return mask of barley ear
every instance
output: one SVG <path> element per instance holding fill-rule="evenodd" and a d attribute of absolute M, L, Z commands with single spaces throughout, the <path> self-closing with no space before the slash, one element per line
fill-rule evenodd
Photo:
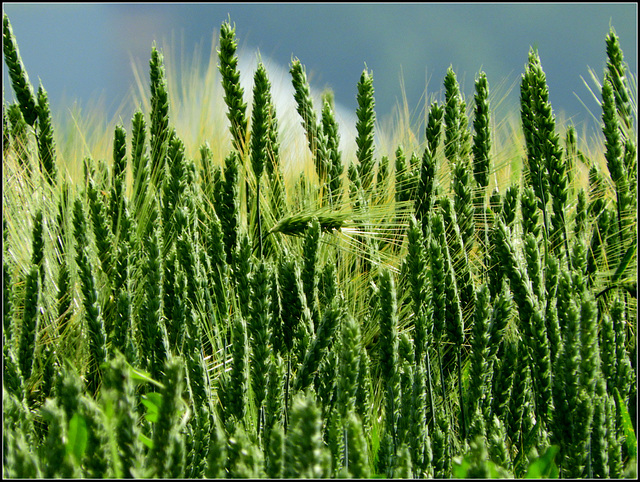
<path fill-rule="evenodd" d="M 400 392 L 398 366 L 397 304 L 395 284 L 393 276 L 389 270 L 385 269 L 380 273 L 379 290 L 380 301 L 379 306 L 380 339 L 379 343 L 381 376 L 383 381 L 385 406 L 385 423 L 387 431 L 392 437 L 394 447 L 396 440 L 396 421 L 400 402 L 399 398 Z"/>
<path fill-rule="evenodd" d="M 187 216 L 182 216 L 189 213 L 183 207 L 186 200 L 187 184 L 187 168 L 185 158 L 185 147 L 183 142 L 175 135 L 175 131 L 172 131 L 172 135 L 168 142 L 165 161 L 168 165 L 168 172 L 164 179 L 157 183 L 162 186 L 162 195 L 159 199 L 161 203 L 164 250 L 166 251 L 171 244 L 181 235 L 186 224 Z"/>
<path fill-rule="evenodd" d="M 606 76 L 612 85 L 615 98 L 615 102 L 618 113 L 622 122 L 627 129 L 631 128 L 632 124 L 631 111 L 632 110 L 626 76 L 626 65 L 624 61 L 624 56 L 620 45 L 619 38 L 611 27 L 606 39 L 606 47 L 607 57 Z"/>
<path fill-rule="evenodd" d="M 472 201 L 472 194 L 469 162 L 464 158 L 460 158 L 460 160 L 453 165 L 453 176 L 452 185 L 454 197 L 454 205 L 458 222 L 460 234 L 468 255 L 469 254 L 475 241 L 474 237 L 475 225 L 473 217 L 474 211 Z"/>
<path fill-rule="evenodd" d="M 366 430 L 370 429 L 372 421 L 371 418 L 372 416 L 371 411 L 373 392 L 371 373 L 371 363 L 366 348 L 361 347 L 360 353 L 358 379 L 357 377 L 358 386 L 356 392 L 356 412 L 361 419 L 363 428 Z"/>
<path fill-rule="evenodd" d="M 37 105 L 38 121 L 36 133 L 38 148 L 38 154 L 41 168 L 44 173 L 49 184 L 53 186 L 57 183 L 57 175 L 55 145 L 53 133 L 51 114 L 47 94 L 40 83 L 37 95 Z"/>
<path fill-rule="evenodd" d="M 318 176 L 321 184 L 325 183 L 328 170 L 328 161 L 326 157 L 326 138 L 322 132 L 321 127 L 317 122 L 317 116 L 314 110 L 312 99 L 306 73 L 304 68 L 298 59 L 294 59 L 291 64 L 290 72 L 292 76 L 292 84 L 294 88 L 294 97 L 297 107 L 297 111 L 302 119 L 302 125 L 305 131 L 310 151 L 312 154 Z"/>
<path fill-rule="evenodd" d="M 89 250 L 86 233 L 86 220 L 81 200 L 77 198 L 74 204 L 74 234 L 77 241 L 76 253 L 76 260 L 80 274 L 81 285 L 85 315 L 89 336 L 89 345 L 90 359 L 87 385 L 90 393 L 94 395 L 98 392 L 101 377 L 101 365 L 107 360 L 106 333 L 103 319 L 98 300 L 98 295 L 92 265 L 88 255 Z"/>
<path fill-rule="evenodd" d="M 65 478 L 78 477 L 80 471 L 78 465 L 80 465 L 75 463 L 70 454 L 66 453 L 65 446 L 68 430 L 68 421 L 64 411 L 58 405 L 55 399 L 48 399 L 40 409 L 42 419 L 47 423 L 47 433 L 41 462 L 43 471 L 42 475 L 46 478 L 60 477 Z"/>
<path fill-rule="evenodd" d="M 542 149 L 545 143 L 538 140 L 538 136 L 544 138 L 545 132 L 541 130 L 541 121 L 537 106 L 545 104 L 548 99 L 548 90 L 546 86 L 546 78 L 541 66 L 538 54 L 532 49 L 529 53 L 528 62 L 525 72 L 522 77 L 520 89 L 521 120 L 527 149 L 527 157 L 526 170 L 528 184 L 532 186 L 538 200 L 538 204 L 543 214 L 544 229 L 543 234 L 545 241 L 548 237 L 549 225 L 546 206 L 549 198 L 549 182 L 545 162 L 545 154 Z"/>
<path fill-rule="evenodd" d="M 284 477 L 315 478 L 329 477 L 330 473 L 330 456 L 323 443 L 322 436 L 322 420 L 320 416 L 320 411 L 312 395 L 300 391 L 294 398 L 291 409 L 289 427 L 286 434 L 284 460 Z"/>
<path fill-rule="evenodd" d="M 28 125 L 33 126 L 38 116 L 38 112 L 34 93 L 20 55 L 16 39 L 11 26 L 8 16 L 4 13 L 3 20 L 3 51 L 9 74 L 16 97 L 25 121 Z"/>
<path fill-rule="evenodd" d="M 607 430 L 606 413 L 606 381 L 601 377 L 597 380 L 596 391 L 596 397 L 594 400 L 593 427 L 591 437 L 591 469 L 594 478 L 609 478 L 608 451 Z"/>
<path fill-rule="evenodd" d="M 243 99 L 244 90 L 240 85 L 240 74 L 237 67 L 238 63 L 238 58 L 236 53 L 237 47 L 237 41 L 235 38 L 235 26 L 232 28 L 229 21 L 225 21 L 221 26 L 220 33 L 218 54 L 219 62 L 218 66 L 222 77 L 222 83 L 225 94 L 225 100 L 228 110 L 227 116 L 230 122 L 230 131 L 232 135 L 232 140 L 234 148 L 243 156 L 247 151 L 249 147 L 246 143 L 248 124 L 246 117 L 246 104 Z"/>
<path fill-rule="evenodd" d="M 251 158 L 254 174 L 258 183 L 263 171 L 265 164 L 268 123 L 268 101 L 270 85 L 264 65 L 260 61 L 254 75 L 253 103 L 252 116 L 251 147 Z"/>
<path fill-rule="evenodd" d="M 326 137 L 326 149 L 329 160 L 328 173 L 328 198 L 330 207 L 336 205 L 342 197 L 342 176 L 344 169 L 341 153 L 339 149 L 340 139 L 337 122 L 336 122 L 333 110 L 333 103 L 325 99 L 321 115 L 322 131 Z"/>
<path fill-rule="evenodd" d="M 24 388 L 24 380 L 21 371 L 21 361 L 17 355 L 16 348 L 5 337 L 3 340 L 3 371 L 4 383 L 3 390 L 7 390 L 7 394 L 19 400 L 23 400 L 25 395 Z"/>
<path fill-rule="evenodd" d="M 268 433 L 270 433 L 268 445 L 266 451 L 266 457 L 265 469 L 266 473 L 269 478 L 282 478 L 284 470 L 285 437 L 284 431 L 281 425 L 277 425 Z"/>
<path fill-rule="evenodd" d="M 622 445 L 621 438 L 617 429 L 617 404 L 612 394 L 606 394 L 606 409 L 607 431 L 609 474 L 611 478 L 621 478 L 623 473 L 622 450 Z"/>
<path fill-rule="evenodd" d="M 126 158 L 126 131 L 121 125 L 117 125 L 114 132 L 112 186 L 110 200 L 110 214 L 112 222 L 112 231 L 114 235 L 119 234 L 118 226 L 125 226 L 126 220 L 122 219 L 125 206 L 125 190 L 126 168 L 127 163 Z"/>
<path fill-rule="evenodd" d="M 513 225 L 516 218 L 517 210 L 516 211 L 517 205 L 519 186 L 516 184 L 511 184 L 506 190 L 502 200 L 503 201 L 501 211 L 500 209 L 500 214 L 506 226 L 510 227 Z"/>
<path fill-rule="evenodd" d="M 35 356 L 36 339 L 39 329 L 39 311 L 38 306 L 40 289 L 38 280 L 39 276 L 38 269 L 33 265 L 27 275 L 25 293 L 25 307 L 23 317 L 22 327 L 20 335 L 19 353 L 20 369 L 25 381 L 29 379 L 32 373 L 33 363 Z"/>
<path fill-rule="evenodd" d="M 242 421 L 246 412 L 248 381 L 248 345 L 246 321 L 240 313 L 235 313 L 232 329 L 232 356 L 233 362 L 231 374 L 229 381 L 229 391 L 228 398 L 229 406 L 225 408 L 228 418 L 232 416 L 236 421 Z"/>
<path fill-rule="evenodd" d="M 335 300 L 333 304 L 324 311 L 323 315 L 314 338 L 307 350 L 294 382 L 294 391 L 303 390 L 307 388 L 312 382 L 314 376 L 340 322 L 344 316 L 343 309 L 340 305 L 339 301 Z"/>
<path fill-rule="evenodd" d="M 417 361 L 422 360 L 423 354 L 427 349 L 427 335 L 426 318 L 428 306 L 423 306 L 423 302 L 426 292 L 425 256 L 422 232 L 420 226 L 413 216 L 410 220 L 409 228 L 407 234 L 409 246 L 409 250 L 407 256 L 407 260 L 409 267 L 409 275 L 414 318 L 414 329 L 415 357 Z"/>
<path fill-rule="evenodd" d="M 524 235 L 531 234 L 537 238 L 540 234 L 539 213 L 534 189 L 530 186 L 526 186 L 523 190 L 520 200 L 521 220 Z"/>
<path fill-rule="evenodd" d="M 253 388 L 255 405 L 259 413 L 262 409 L 262 405 L 266 397 L 271 360 L 269 355 L 271 346 L 270 319 L 272 315 L 269 270 L 266 264 L 261 259 L 251 279 L 251 293 L 250 314 L 248 321 L 249 340 L 251 347 L 250 359 L 251 383 Z"/>
<path fill-rule="evenodd" d="M 595 299 L 590 292 L 584 291 L 581 296 L 580 309 L 580 377 L 579 381 L 581 393 L 578 414 L 579 421 L 577 429 L 574 435 L 577 442 L 573 454 L 579 454 L 580 464 L 584 468 L 581 474 L 575 474 L 580 477 L 588 477 L 590 473 L 589 465 L 591 457 L 589 453 L 592 441 L 593 420 L 596 402 L 596 383 L 601 378 L 598 336 L 597 316 Z"/>
<path fill-rule="evenodd" d="M 89 179 L 88 184 L 87 195 L 89 202 L 89 206 L 95 240 L 101 267 L 104 273 L 110 276 L 112 275 L 112 269 L 113 255 L 112 250 L 114 246 L 113 240 L 114 238 L 111 228 L 110 217 L 106 207 L 100 190 L 93 179 Z"/>
<path fill-rule="evenodd" d="M 628 186 L 628 177 L 623 157 L 623 148 L 616 108 L 613 87 L 609 79 L 605 79 L 602 88 L 602 103 L 603 111 L 602 115 L 603 127 L 603 132 L 605 139 L 605 157 L 610 175 L 616 189 L 617 225 L 618 252 L 614 254 L 614 262 L 622 258 L 622 254 L 626 248 L 630 229 L 629 216 L 625 215 L 630 207 L 631 199 Z"/>
<path fill-rule="evenodd" d="M 217 416 L 214 415 L 210 427 L 208 450 L 205 472 L 205 476 L 208 478 L 223 478 L 226 476 L 227 454 L 227 438 L 223 430 L 220 426 Z"/>
<path fill-rule="evenodd" d="M 156 216 L 152 215 L 151 222 L 143 239 L 144 253 L 142 272 L 144 279 L 144 302 L 142 309 L 140 324 L 144 342 L 143 351 L 147 361 L 146 365 L 150 370 L 152 378 L 160 379 L 162 370 L 166 355 L 162 330 L 164 326 L 163 316 L 162 293 L 162 259 L 160 255 L 161 243 L 159 236 L 159 230 L 155 223 Z M 157 214 L 157 208 L 152 210 Z"/>
<path fill-rule="evenodd" d="M 483 283 L 476 292 L 476 299 L 474 309 L 470 359 L 471 363 L 469 378 L 469 386 L 467 394 L 467 400 L 468 412 L 471 416 L 470 427 L 476 426 L 478 421 L 477 418 L 482 416 L 482 412 L 485 403 L 485 380 L 487 379 L 489 346 L 490 336 L 490 308 L 489 291 L 487 285 Z M 477 435 L 481 435 L 470 430 L 469 436 L 472 440 Z"/>
<path fill-rule="evenodd" d="M 628 404 L 630 399 L 630 393 L 633 388 L 633 370 L 631 366 L 627 345 L 625 304 L 623 300 L 616 296 L 610 308 L 611 318 L 614 324 L 615 340 L 615 351 L 616 361 L 615 384 L 617 389 L 623 401 Z"/>
<path fill-rule="evenodd" d="M 8 119 L 10 124 L 10 128 L 11 136 L 13 140 L 12 147 L 15 151 L 20 165 L 27 168 L 27 172 L 31 170 L 28 149 L 29 148 L 28 133 L 28 126 L 23 117 L 20 106 L 15 103 L 8 105 L 6 110 Z"/>
<path fill-rule="evenodd" d="M 437 166 L 436 157 L 436 151 L 440 141 L 442 129 L 443 118 L 445 110 L 435 102 L 430 107 L 428 120 L 425 132 L 427 143 L 421 160 L 419 177 L 417 190 L 415 198 L 415 211 L 417 220 L 421 222 L 423 227 L 423 232 L 425 231 L 426 215 L 430 211 L 433 201 L 434 196 Z"/>
<path fill-rule="evenodd" d="M 269 125 L 270 93 L 269 95 L 270 85 L 264 65 L 260 62 L 254 76 L 254 90 L 253 95 L 254 101 L 252 115 L 251 146 L 251 159 L 253 171 L 256 179 L 256 193 L 255 222 L 254 239 L 258 241 L 260 249 L 259 254 L 261 258 L 263 250 L 262 243 L 262 233 L 260 211 L 260 181 L 267 159 L 268 154 L 267 149 Z"/>
<path fill-rule="evenodd" d="M 233 263 L 234 269 L 233 274 L 238 302 L 241 314 L 245 319 L 249 318 L 251 298 L 251 286 L 250 286 L 253 268 L 253 264 L 251 258 L 252 247 L 251 246 L 251 241 L 247 233 L 242 232 L 239 237 L 239 244 L 235 250 Z"/>
<path fill-rule="evenodd" d="M 460 146 L 462 135 L 460 127 L 460 113 L 459 104 L 461 100 L 460 95 L 459 87 L 456 75 L 451 67 L 449 67 L 444 80 L 445 94 L 444 123 L 445 121 L 445 145 L 444 150 L 446 159 L 452 164 L 457 163 L 460 157 Z"/>
<path fill-rule="evenodd" d="M 475 108 L 473 125 L 474 133 L 472 150 L 474 178 L 476 182 L 476 192 L 474 200 L 475 212 L 475 219 L 484 221 L 476 224 L 477 233 L 484 246 L 488 246 L 488 229 L 486 213 L 486 194 L 489 178 L 491 142 L 490 123 L 489 86 L 485 72 L 480 72 L 475 84 L 476 93 L 474 97 Z"/>
<path fill-rule="evenodd" d="M 140 467 L 142 456 L 142 445 L 139 440 L 139 427 L 136 422 L 135 407 L 136 402 L 133 382 L 130 369 L 124 357 L 119 355 L 110 361 L 109 368 L 105 372 L 104 382 L 106 390 L 106 395 L 112 401 L 115 413 L 115 437 L 118 448 L 122 477 L 131 478 L 135 476 Z"/>
<path fill-rule="evenodd" d="M 163 387 L 160 392 L 162 399 L 159 409 L 157 421 L 154 428 L 153 437 L 153 446 L 148 455 L 146 467 L 156 477 L 166 477 L 170 468 L 171 443 L 174 431 L 179 429 L 178 419 L 183 387 L 183 361 L 179 358 L 168 358 L 164 366 Z"/>
<path fill-rule="evenodd" d="M 356 111 L 357 119 L 356 126 L 357 134 L 356 138 L 357 150 L 356 156 L 359 163 L 358 168 L 363 190 L 366 192 L 371 187 L 373 180 L 374 152 L 374 126 L 375 122 L 373 78 L 371 73 L 365 68 L 360 77 L 357 88 L 358 90 L 357 95 L 358 107 Z"/>
<path fill-rule="evenodd" d="M 577 196 L 575 212 L 574 217 L 574 237 L 581 237 L 585 231 L 586 227 L 587 213 L 587 199 L 585 190 L 582 187 L 578 192 Z"/>
<path fill-rule="evenodd" d="M 132 119 L 131 161 L 133 178 L 133 189 L 132 200 L 136 219 L 140 224 L 143 210 L 143 202 L 146 196 L 149 180 L 149 159 L 146 150 L 146 144 L 145 140 L 146 134 L 146 126 L 143 115 L 141 111 L 136 111 Z"/>
<path fill-rule="evenodd" d="M 312 317 L 314 324 L 318 323 L 319 312 L 318 299 L 318 280 L 317 265 L 318 253 L 321 231 L 320 223 L 317 218 L 314 218 L 309 225 L 305 232 L 305 238 L 303 248 L 303 264 L 301 274 L 303 289 L 306 299 L 307 305 L 311 311 Z"/>
<path fill-rule="evenodd" d="M 349 413 L 354 411 L 356 407 L 356 391 L 358 387 L 359 366 L 360 358 L 359 353 L 361 349 L 360 329 L 355 319 L 351 316 L 347 315 L 343 320 L 341 329 L 340 346 L 340 357 L 338 370 L 337 393 L 337 401 L 341 419 L 346 420 Z"/>
<path fill-rule="evenodd" d="M 481 72 L 476 80 L 475 87 L 476 93 L 474 99 L 475 103 L 474 130 L 473 146 L 472 149 L 474 165 L 473 166 L 474 177 L 478 186 L 485 190 L 488 184 L 491 142 L 490 133 L 489 87 L 485 72 Z"/>
<path fill-rule="evenodd" d="M 349 475 L 354 478 L 370 478 L 370 472 L 369 450 L 362 423 L 357 415 L 350 413 L 345 421 L 346 440 L 345 444 L 348 448 L 346 459 L 346 464 Z"/>
<path fill-rule="evenodd" d="M 224 236 L 224 241 L 227 265 L 231 265 L 238 240 L 239 211 L 238 186 L 238 154 L 233 151 L 225 158 L 224 174 L 224 178 L 221 204 L 216 205 L 216 211 L 220 220 L 222 229 Z"/>
<path fill-rule="evenodd" d="M 150 174 L 154 182 L 161 180 L 165 165 L 170 133 L 169 126 L 169 103 L 163 56 L 154 45 L 152 49 L 150 64 L 150 87 L 151 91 L 150 138 L 151 153 L 150 162 Z"/>

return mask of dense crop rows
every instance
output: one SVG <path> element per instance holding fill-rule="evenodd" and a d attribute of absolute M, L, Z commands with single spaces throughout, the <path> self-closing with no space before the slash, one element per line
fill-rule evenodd
<path fill-rule="evenodd" d="M 357 86 L 356 152 L 352 156 L 342 152 L 331 94 L 315 107 L 303 65 L 295 59 L 291 65 L 294 99 L 307 138 L 294 159 L 283 149 L 267 70 L 258 63 L 251 93 L 240 87 L 235 29 L 227 22 L 221 26 L 217 58 L 231 141 L 227 153 L 204 142 L 193 160 L 173 121 L 163 53 L 152 47 L 148 110 L 135 112 L 129 133 L 121 124 L 113 128 L 111 159 L 84 158 L 77 176 L 57 148 L 45 89 L 31 86 L 6 14 L 3 20 L 4 55 L 17 101 L 3 108 L 3 477 L 400 477 L 507 476 L 616 477 L 635 473 L 636 444 L 637 222 L 636 100 L 615 32 L 606 37 L 607 68 L 600 89 L 603 136 L 593 153 L 581 152 L 575 128 L 557 126 L 539 56 L 531 49 L 520 85 L 520 136 L 494 146 L 488 79 L 478 74 L 473 102 L 467 106 L 451 68 L 444 79 L 444 101 L 428 105 L 422 145 L 398 145 L 391 157 L 376 148 L 373 76 L 365 69 Z M 506 182 L 495 159 L 497 151 L 518 150 L 515 170 Z M 303 170 L 292 176 L 290 166 L 297 163 Z"/>

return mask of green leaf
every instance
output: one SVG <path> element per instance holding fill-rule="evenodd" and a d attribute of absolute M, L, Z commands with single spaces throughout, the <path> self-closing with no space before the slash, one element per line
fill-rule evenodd
<path fill-rule="evenodd" d="M 88 436 L 88 432 L 85 418 L 76 411 L 69 422 L 68 434 L 68 438 L 66 446 L 67 455 L 73 455 L 79 465 L 81 462 L 87 446 Z"/>
<path fill-rule="evenodd" d="M 637 458 L 637 440 L 627 407 L 617 388 L 613 387 L 620 411 L 623 429 L 625 434 L 626 443 L 630 458 Z"/>
<path fill-rule="evenodd" d="M 548 447 L 544 454 L 532 462 L 530 464 L 524 478 L 531 478 L 535 479 L 546 478 L 559 478 L 559 471 L 554 459 L 559 450 L 559 446 L 553 445 Z"/>
<path fill-rule="evenodd" d="M 150 449 L 153 449 L 154 444 L 152 439 L 148 437 L 141 433 L 139 433 L 138 438 L 140 441 Z"/>
<path fill-rule="evenodd" d="M 452 471 L 453 478 L 459 478 L 463 479 L 467 478 L 467 474 L 470 467 L 471 467 L 471 463 L 467 457 L 455 457 L 453 462 Z"/>
<path fill-rule="evenodd" d="M 131 367 L 131 378 L 134 382 L 141 383 L 150 383 L 160 388 L 164 388 L 163 384 L 151 378 L 149 374 L 141 370 Z"/>
<path fill-rule="evenodd" d="M 156 392 L 150 392 L 143 396 L 141 400 L 144 406 L 147 407 L 147 412 L 144 417 L 149 421 L 153 423 L 157 422 L 160 407 L 162 404 L 162 397 L 160 393 Z"/>

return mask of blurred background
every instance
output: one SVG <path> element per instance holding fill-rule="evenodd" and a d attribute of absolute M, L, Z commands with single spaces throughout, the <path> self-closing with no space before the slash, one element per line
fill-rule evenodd
<path fill-rule="evenodd" d="M 191 58 L 199 44 L 204 63 L 218 37 L 221 23 L 230 17 L 241 48 L 260 50 L 261 54 L 287 69 L 293 56 L 298 58 L 306 68 L 312 87 L 333 89 L 336 101 L 353 113 L 356 108 L 356 85 L 365 66 L 373 72 L 377 119 L 389 117 L 405 92 L 409 108 L 421 117 L 425 92 L 443 95 L 442 83 L 448 66 L 454 68 L 469 105 L 472 101 L 475 77 L 480 70 L 486 71 L 492 93 L 504 98 L 510 86 L 515 86 L 500 108 L 518 109 L 520 77 L 524 70 L 530 46 L 537 46 L 550 90 L 550 99 L 556 115 L 570 118 L 578 130 L 598 128 L 600 109 L 582 79 L 589 80 L 589 66 L 601 77 L 606 62 L 605 41 L 610 25 L 615 28 L 631 72 L 637 74 L 637 3 L 528 3 L 374 4 L 222 4 L 81 4 L 77 4 L 3 3 L 3 10 L 9 17 L 34 90 L 41 78 L 54 110 L 66 108 L 74 99 L 84 106 L 92 99 L 103 98 L 108 115 L 116 112 L 135 82 L 131 61 L 147 68 L 153 41 L 175 45 L 172 54 Z M 7 102 L 14 99 L 3 61 L 3 96 Z"/>

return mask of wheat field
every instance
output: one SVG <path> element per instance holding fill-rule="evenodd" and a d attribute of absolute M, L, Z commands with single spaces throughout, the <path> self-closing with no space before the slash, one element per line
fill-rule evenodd
<path fill-rule="evenodd" d="M 16 102 L 3 102 L 3 478 L 271 478 L 634 477 L 637 472 L 637 100 L 636 73 L 629 72 L 613 27 L 603 43 L 606 71 L 592 74 L 590 88 L 600 102 L 601 133 L 588 139 L 553 113 L 541 57 L 531 48 L 519 84 L 519 111 L 497 120 L 492 111 L 507 92 L 494 93 L 484 72 L 476 74 L 474 98 L 464 99 L 452 68 L 445 75 L 440 93 L 425 92 L 423 108 L 399 104 L 393 119 L 376 119 L 373 73 L 365 68 L 356 87 L 358 107 L 355 113 L 343 112 L 330 91 L 311 91 L 303 63 L 294 57 L 286 72 L 258 56 L 241 55 L 231 19 L 222 24 L 208 64 L 172 65 L 171 46 L 151 46 L 149 66 L 135 66 L 137 84 L 126 102 L 136 107 L 132 119 L 106 119 L 98 108 L 52 114 L 42 80 L 36 91 L 22 63 L 8 16 L 3 17 L 3 52 Z"/>

